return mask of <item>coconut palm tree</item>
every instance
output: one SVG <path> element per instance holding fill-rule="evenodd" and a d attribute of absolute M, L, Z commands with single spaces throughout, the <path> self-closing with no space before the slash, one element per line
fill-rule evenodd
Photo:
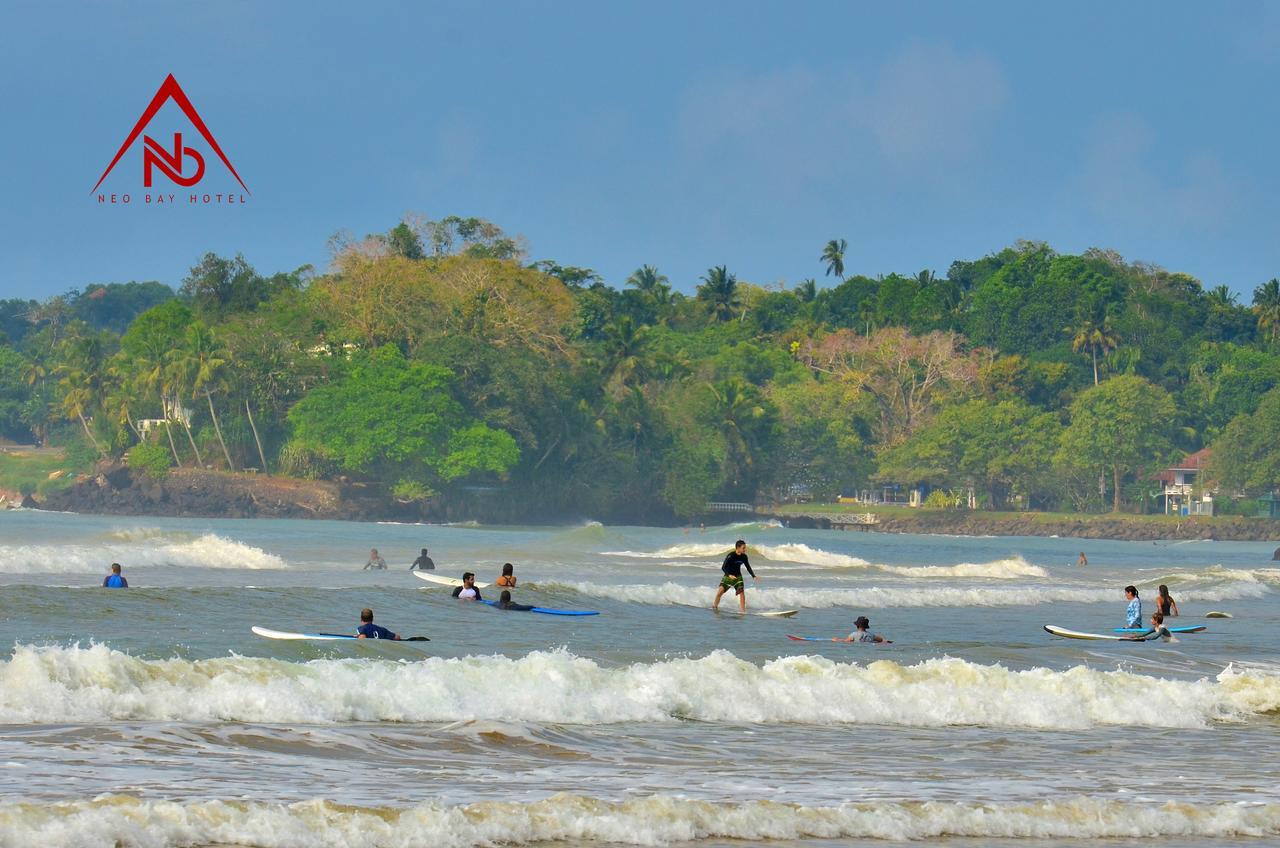
<path fill-rule="evenodd" d="M 759 400 L 756 388 L 738 376 L 714 383 L 706 384 L 714 400 L 714 415 L 719 430 L 729 450 L 729 460 L 733 468 L 733 484 L 739 484 L 739 467 L 753 468 L 756 443 L 754 422 L 764 417 L 765 411 Z"/>
<path fill-rule="evenodd" d="M 1236 305 L 1237 297 L 1235 293 L 1226 285 L 1218 285 L 1206 293 L 1206 297 L 1211 306 L 1218 308 L 1229 308 Z"/>
<path fill-rule="evenodd" d="M 637 327 L 630 315 L 620 315 L 603 329 L 604 364 L 611 381 L 627 387 L 634 378 L 642 377 L 646 369 L 651 336 L 645 326 Z"/>
<path fill-rule="evenodd" d="M 799 283 L 796 287 L 795 291 L 795 295 L 802 303 L 810 303 L 816 298 L 816 281 L 811 278 L 807 278 Z"/>
<path fill-rule="evenodd" d="M 225 368 L 226 362 L 224 350 L 211 330 L 202 323 L 197 321 L 188 326 L 181 346 L 177 352 L 183 368 L 190 377 L 191 398 L 203 396 L 207 403 L 216 434 L 229 470 L 236 471 L 226 445 L 212 399 L 212 394 L 226 390 Z"/>
<path fill-rule="evenodd" d="M 648 265 L 643 265 L 628 277 L 625 284 L 635 288 L 658 304 L 662 305 L 670 302 L 671 289 L 668 278 L 659 272 L 655 267 Z"/>
<path fill-rule="evenodd" d="M 1098 351 L 1102 351 L 1104 355 L 1118 346 L 1119 339 L 1112 329 L 1110 316 L 1106 316 L 1100 324 L 1091 318 L 1086 319 L 1079 325 L 1073 328 L 1067 328 L 1067 332 L 1073 333 L 1072 346 L 1073 352 L 1078 352 L 1087 347 L 1091 353 L 1094 382 L 1095 386 L 1099 383 L 1098 360 Z"/>
<path fill-rule="evenodd" d="M 697 287 L 697 298 L 707 303 L 710 316 L 715 320 L 723 321 L 732 320 L 735 312 L 742 304 L 738 294 L 736 277 L 727 271 L 727 267 L 722 265 L 711 268 L 702 278 L 703 284 Z"/>
<path fill-rule="evenodd" d="M 1252 311 L 1257 315 L 1258 327 L 1260 331 L 1265 331 L 1273 343 L 1280 335 L 1280 279 L 1274 278 L 1254 290 Z"/>
<path fill-rule="evenodd" d="M 826 276 L 833 275 L 842 280 L 844 276 L 844 256 L 848 242 L 844 239 L 831 239 L 825 246 L 819 260 L 826 264 Z"/>

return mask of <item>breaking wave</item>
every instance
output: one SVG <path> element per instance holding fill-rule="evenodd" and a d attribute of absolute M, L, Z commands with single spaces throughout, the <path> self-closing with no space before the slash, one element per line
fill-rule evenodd
<path fill-rule="evenodd" d="M 750 588 L 749 600 L 754 609 L 826 608 L 841 607 L 870 609 L 883 608 L 1028 606 L 1055 603 L 1117 603 L 1117 589 L 1106 587 L 1038 586 L 1016 587 L 977 586 L 973 587 L 925 585 L 820 589 L 794 588 Z M 586 582 L 557 581 L 539 583 L 542 588 L 564 588 L 588 595 L 644 604 L 686 606 L 697 602 L 714 591 L 714 584 L 685 585 L 669 581 L 661 584 L 601 584 Z M 1214 602 L 1264 596 L 1271 590 L 1257 582 L 1234 581 L 1226 584 L 1197 586 L 1178 590 L 1177 600 Z"/>
<path fill-rule="evenodd" d="M 863 664 L 813 656 L 787 656 L 757 665 L 720 650 L 700 658 L 684 658 L 612 667 L 564 651 L 534 652 L 520 658 L 486 656 L 406 662 L 364 658 L 299 662 L 247 657 L 145 660 L 97 644 L 89 647 L 18 647 L 0 666 L 0 723 L 35 724 L 109 720 L 226 721 L 282 723 L 521 721 L 563 724 L 600 724 L 686 720 L 770 724 L 860 724 L 935 727 L 959 725 L 1060 730 L 1106 725 L 1196 728 L 1280 711 L 1280 676 L 1257 670 L 1224 670 L 1213 679 L 1175 680 L 1079 666 L 1064 671 L 1036 668 L 1020 671 L 953 658 L 930 659 L 910 666 L 884 659 Z"/>
<path fill-rule="evenodd" d="M 166 846 L 227 845 L 280 848 L 463 848 L 544 843 L 665 845 L 706 839 L 781 840 L 854 838 L 913 842 L 944 837 L 1053 839 L 1266 837 L 1280 834 L 1280 804 L 1190 803 L 1147 803 L 1080 797 L 1026 803 L 922 802 L 877 801 L 826 806 L 805 806 L 767 801 L 725 802 L 657 796 L 618 802 L 580 795 L 558 794 L 532 802 L 483 802 L 459 807 L 429 802 L 407 807 L 362 807 L 319 800 L 288 804 L 211 800 L 181 802 L 146 800 L 120 795 L 49 804 L 7 802 L 0 807 L 0 847 L 50 844 Z"/>
<path fill-rule="evenodd" d="M 201 535 L 144 529 L 110 531 L 102 535 L 102 543 L 93 545 L 0 545 L 0 573 L 66 573 L 103 572 L 111 562 L 120 562 L 127 568 L 150 566 L 233 569 L 284 569 L 288 567 L 282 558 L 256 547 L 211 533 Z"/>

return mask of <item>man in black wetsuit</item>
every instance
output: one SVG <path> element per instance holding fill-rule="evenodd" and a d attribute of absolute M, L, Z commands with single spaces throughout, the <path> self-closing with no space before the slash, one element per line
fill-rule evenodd
<path fill-rule="evenodd" d="M 435 570 L 435 563 L 428 555 L 428 548 L 423 548 L 420 555 L 411 565 L 409 570 L 412 571 L 416 569 L 421 570 Z"/>
<path fill-rule="evenodd" d="M 535 608 L 531 605 L 512 602 L 512 597 L 509 590 L 503 590 L 500 596 L 498 607 L 503 610 L 520 611 L 529 611 Z"/>
<path fill-rule="evenodd" d="M 746 609 L 745 592 L 745 584 L 740 570 L 745 566 L 752 578 L 758 582 L 758 578 L 750 566 L 746 551 L 746 544 L 744 540 L 736 540 L 733 551 L 727 555 L 722 565 L 723 576 L 721 581 L 712 607 L 713 611 L 718 611 L 718 606 L 724 593 L 729 589 L 733 589 L 737 595 L 741 613 L 745 613 Z"/>

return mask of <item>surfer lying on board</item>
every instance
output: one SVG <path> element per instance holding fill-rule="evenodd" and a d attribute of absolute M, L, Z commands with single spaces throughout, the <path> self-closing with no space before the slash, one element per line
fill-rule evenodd
<path fill-rule="evenodd" d="M 357 639 L 376 639 L 401 640 L 400 636 L 386 628 L 373 623 L 373 612 L 371 608 L 364 608 L 361 612 L 361 623 L 357 629 Z"/>
<path fill-rule="evenodd" d="M 513 565 L 510 563 L 505 563 L 502 568 L 501 576 L 495 581 L 494 585 L 499 587 L 512 588 L 516 587 L 517 579 L 513 573 Z"/>
<path fill-rule="evenodd" d="M 475 575 L 471 572 L 465 572 L 462 576 L 463 585 L 455 588 L 452 593 L 452 597 L 464 600 L 482 600 L 479 590 L 474 584 Z"/>
<path fill-rule="evenodd" d="M 498 608 L 505 610 L 518 611 L 528 611 L 534 608 L 532 605 L 513 603 L 510 591 L 504 589 L 500 596 Z"/>
<path fill-rule="evenodd" d="M 733 589 L 737 595 L 740 611 L 745 613 L 746 608 L 745 591 L 745 584 L 740 571 L 744 565 L 754 581 L 759 581 L 750 565 L 746 552 L 746 542 L 740 539 L 735 542 L 734 550 L 727 555 L 722 565 L 723 576 L 712 606 L 713 611 L 718 611 L 718 606 L 724 593 L 729 589 Z"/>
<path fill-rule="evenodd" d="M 1124 637 L 1128 640 L 1141 641 L 1146 641 L 1153 640 L 1158 638 L 1168 642 L 1176 641 L 1173 635 L 1168 628 L 1164 626 L 1164 616 L 1161 612 L 1156 612 L 1151 615 L 1150 624 L 1150 628 L 1147 632 Z"/>
<path fill-rule="evenodd" d="M 1128 603 L 1126 610 L 1126 627 L 1133 628 L 1141 626 L 1142 610 L 1142 605 L 1138 591 L 1134 585 L 1125 586 L 1124 592 Z"/>
<path fill-rule="evenodd" d="M 871 633 L 869 630 L 870 623 L 868 618 L 864 616 L 860 616 L 855 621 L 855 632 L 844 638 L 837 637 L 833 637 L 832 641 L 843 642 L 893 643 L 889 640 L 878 634 Z"/>

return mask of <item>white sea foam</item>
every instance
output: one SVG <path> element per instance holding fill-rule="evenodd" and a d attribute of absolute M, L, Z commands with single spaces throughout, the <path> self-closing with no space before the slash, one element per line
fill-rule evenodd
<path fill-rule="evenodd" d="M 211 533 L 202 535 L 156 531 L 143 528 L 136 530 L 118 530 L 105 534 L 101 544 L 0 545 L 0 573 L 66 573 L 103 572 L 111 562 L 121 562 L 125 567 L 158 566 L 234 569 L 283 569 L 288 567 L 282 558 L 256 547 Z"/>
<path fill-rule="evenodd" d="M 1030 586 L 1021 587 L 985 586 L 870 586 L 851 588 L 750 588 L 751 607 L 765 610 L 776 609 L 847 607 L 865 609 L 923 607 L 990 607 L 1069 603 L 1121 603 L 1114 587 Z M 607 584 L 567 581 L 539 582 L 542 588 L 562 587 L 592 596 L 653 605 L 688 605 L 705 597 L 715 586 L 706 584 L 688 585 L 668 581 L 660 584 Z M 1270 592 L 1262 583 L 1231 582 L 1225 584 L 1200 586 L 1179 590 L 1178 601 L 1219 601 L 1261 597 Z"/>
<path fill-rule="evenodd" d="M 883 659 L 861 664 L 814 656 L 788 656 L 757 665 L 720 650 L 706 656 L 611 667 L 563 651 L 535 652 L 520 658 L 488 656 L 403 662 L 368 658 L 295 662 L 258 658 L 142 660 L 100 645 L 88 647 L 18 647 L 0 666 L 0 723 L 35 724 L 109 720 L 226 721 L 289 723 L 501 721 L 582 724 L 689 720 L 773 724 L 874 724 L 925 727 L 960 725 L 1049 729 L 1082 729 L 1103 725 L 1193 728 L 1280 711 L 1280 677 L 1259 671 L 1227 669 L 1214 679 L 1168 680 L 1122 671 L 1099 671 L 1081 665 L 1063 672 L 1041 668 L 1019 671 L 952 658 L 930 659 L 911 666 Z"/>
<path fill-rule="evenodd" d="M 788 543 L 779 545 L 751 545 L 748 550 L 773 563 L 795 563 L 817 568 L 844 569 L 867 569 L 911 577 L 963 577 L 1009 579 L 1027 577 L 1047 577 L 1049 572 L 1017 555 L 983 563 L 963 563 L 947 566 L 900 566 L 872 563 L 860 557 L 827 551 L 801 543 Z M 728 546 L 716 543 L 684 543 L 649 552 L 625 551 L 605 551 L 603 555 L 636 558 L 674 560 L 692 558 L 708 559 L 707 567 L 715 567 L 718 559 L 728 552 Z"/>
<path fill-rule="evenodd" d="M 1054 839 L 1267 837 L 1280 834 L 1280 804 L 1189 803 L 1146 803 L 1079 797 L 1025 803 L 873 802 L 809 807 L 768 801 L 725 802 L 656 796 L 619 802 L 565 793 L 530 802 L 483 802 L 461 807 L 428 802 L 410 807 L 360 807 L 320 800 L 289 804 L 210 800 L 179 802 L 140 799 L 121 795 L 50 804 L 8 802 L 0 806 L 0 847 L 23 848 L 34 845 L 120 846 L 184 846 L 217 844 L 279 848 L 461 848 L 544 843 L 610 843 L 655 846 L 709 839 L 730 840 L 864 839 L 914 841 L 945 837 Z"/>

